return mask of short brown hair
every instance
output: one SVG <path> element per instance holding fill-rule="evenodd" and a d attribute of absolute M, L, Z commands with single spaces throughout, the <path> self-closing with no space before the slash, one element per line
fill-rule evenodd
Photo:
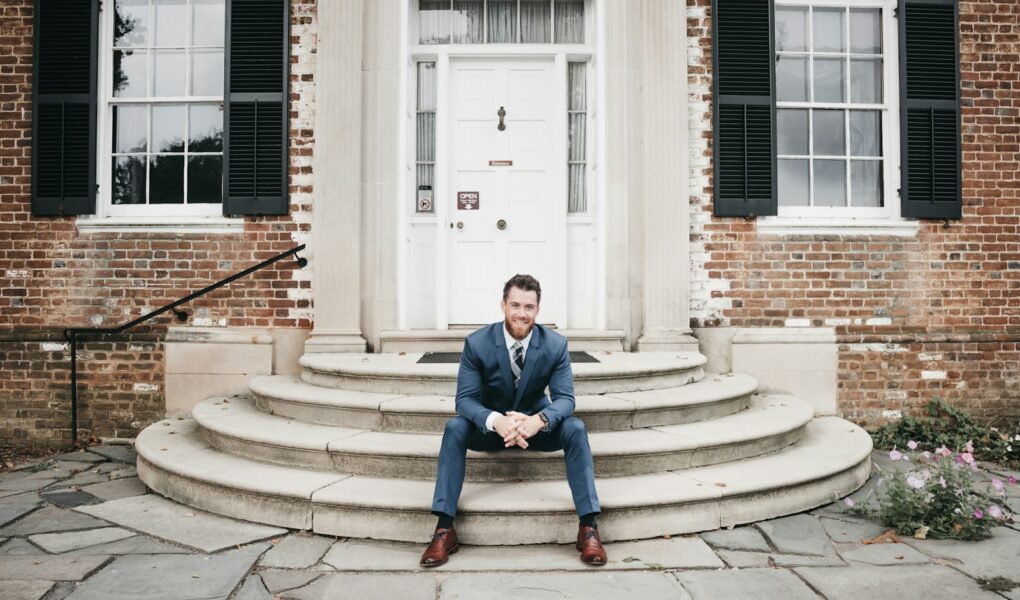
<path fill-rule="evenodd" d="M 540 304 L 541 298 L 541 288 L 537 279 L 527 274 L 517 274 L 508 280 L 504 285 L 502 297 L 504 301 L 507 299 L 510 289 L 515 287 L 524 291 L 534 291 L 537 295 L 537 303 Z"/>

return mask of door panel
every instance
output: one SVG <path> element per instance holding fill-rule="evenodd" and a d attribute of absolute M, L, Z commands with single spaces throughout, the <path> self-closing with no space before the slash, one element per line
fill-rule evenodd
<path fill-rule="evenodd" d="M 498 304 L 503 282 L 516 273 L 530 273 L 538 278 L 544 288 L 540 323 L 562 323 L 565 313 L 565 213 L 565 126 L 562 121 L 564 89 L 559 89 L 553 59 L 450 59 L 450 122 L 452 143 L 448 201 L 450 282 L 448 324 L 478 324 L 501 320 Z M 478 192 L 477 209 L 458 208 L 457 192 Z M 503 131 L 498 129 L 500 106 L 505 112 Z"/>

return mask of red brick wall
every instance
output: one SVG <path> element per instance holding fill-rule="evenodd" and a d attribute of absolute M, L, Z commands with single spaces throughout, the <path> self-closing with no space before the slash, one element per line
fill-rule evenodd
<path fill-rule="evenodd" d="M 882 421 L 882 410 L 902 410 L 904 414 L 919 412 L 930 397 L 940 395 L 985 421 L 1020 418 L 1020 173 L 1020 4 L 1014 0 L 962 1 L 960 7 L 963 168 L 963 218 L 946 227 L 940 222 L 922 221 L 916 238 L 759 235 L 756 222 L 712 217 L 711 110 L 711 0 L 688 0 L 692 139 L 698 146 L 691 173 L 692 240 L 693 326 L 782 327 L 795 323 L 835 327 L 839 338 L 839 406 L 846 416 L 868 426 Z"/>
<path fill-rule="evenodd" d="M 313 65 L 315 0 L 291 0 L 292 26 L 290 116 L 290 180 L 291 204 L 289 216 L 246 219 L 243 232 L 224 234 L 178 233 L 78 233 L 75 218 L 36 218 L 31 215 L 32 0 L 5 0 L 0 10 L 0 292 L 0 443 L 14 439 L 55 444 L 68 437 L 67 352 L 43 349 L 41 339 L 60 340 L 59 331 L 66 327 L 116 326 L 305 241 L 310 227 Z M 81 390 L 83 431 L 100 436 L 129 437 L 163 414 L 163 337 L 170 318 L 157 318 L 143 345 L 128 343 L 88 343 Z M 294 268 L 294 261 L 285 261 L 227 286 L 186 306 L 196 324 L 288 328 L 310 328 L 310 280 Z"/>

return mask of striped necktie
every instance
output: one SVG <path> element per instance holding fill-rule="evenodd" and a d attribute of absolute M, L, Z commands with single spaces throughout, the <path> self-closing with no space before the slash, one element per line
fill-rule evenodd
<path fill-rule="evenodd" d="M 524 364 L 523 347 L 520 341 L 516 341 L 511 348 L 512 359 L 511 366 L 514 378 L 514 387 L 516 391 L 519 384 Z"/>

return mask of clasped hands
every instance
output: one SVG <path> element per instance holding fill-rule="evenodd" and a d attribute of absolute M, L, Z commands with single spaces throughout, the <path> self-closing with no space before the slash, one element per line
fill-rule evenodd
<path fill-rule="evenodd" d="M 527 439 L 531 438 L 545 426 L 544 422 L 537 414 L 529 416 L 515 411 L 508 411 L 505 415 L 497 416 L 493 423 L 493 427 L 496 433 L 502 437 L 507 448 L 516 445 L 525 450 L 528 446 Z"/>

